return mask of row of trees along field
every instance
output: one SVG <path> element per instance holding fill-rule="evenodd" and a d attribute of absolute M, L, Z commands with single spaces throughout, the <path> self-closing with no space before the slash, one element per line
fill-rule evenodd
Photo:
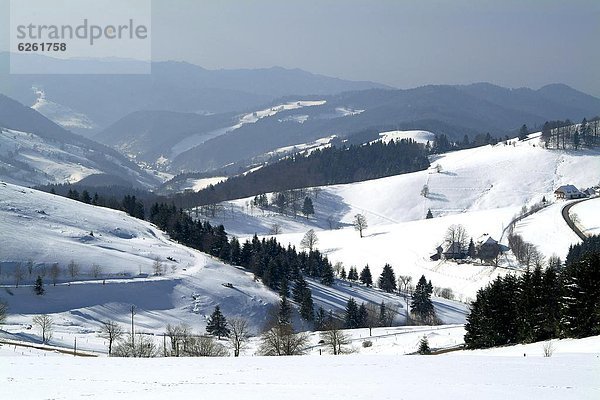
<path fill-rule="evenodd" d="M 582 337 L 600 334 L 600 236 L 594 236 L 570 248 L 564 268 L 559 264 L 549 265 L 544 271 L 539 264 L 532 270 L 528 269 L 519 277 L 512 275 L 498 278 L 489 285 L 479 291 L 472 305 L 466 328 L 465 342 L 468 348 L 484 348 L 509 344 L 534 342 L 561 337 Z"/>

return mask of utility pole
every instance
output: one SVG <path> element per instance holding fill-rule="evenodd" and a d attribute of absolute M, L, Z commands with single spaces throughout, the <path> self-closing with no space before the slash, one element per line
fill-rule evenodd
<path fill-rule="evenodd" d="M 134 348 L 134 323 L 135 307 L 133 304 L 131 307 L 131 332 L 132 348 L 132 352 Z"/>
<path fill-rule="evenodd" d="M 74 341 L 74 348 L 73 355 L 76 356 L 77 346 L 77 339 L 75 336 Z"/>

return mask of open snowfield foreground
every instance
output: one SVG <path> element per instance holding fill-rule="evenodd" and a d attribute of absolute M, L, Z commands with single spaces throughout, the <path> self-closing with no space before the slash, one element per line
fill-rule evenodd
<path fill-rule="evenodd" d="M 481 355 L 465 357 L 449 354 L 441 356 L 331 356 L 285 357 L 128 359 L 55 357 L 41 358 L 14 357 L 3 359 L 0 368 L 3 397 L 14 399 L 39 399 L 43 398 L 64 399 L 90 398 L 95 399 L 178 399 L 182 398 L 253 399 L 419 399 L 423 398 L 450 399 L 562 399 L 597 399 L 600 395 L 600 387 L 597 379 L 600 373 L 600 360 L 597 354 L 562 354 L 547 358 L 539 356 L 508 356 L 492 357 Z"/>

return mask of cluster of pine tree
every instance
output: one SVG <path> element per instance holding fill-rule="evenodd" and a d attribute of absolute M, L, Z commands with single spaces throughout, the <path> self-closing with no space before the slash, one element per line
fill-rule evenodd
<path fill-rule="evenodd" d="M 578 126 L 568 119 L 564 121 L 559 120 L 555 121 L 548 121 L 543 124 L 541 139 L 545 142 L 547 148 L 564 149 L 571 148 L 576 150 L 582 147 L 592 147 L 600 145 L 600 117 L 596 117 L 588 121 L 585 117 Z"/>
<path fill-rule="evenodd" d="M 485 134 L 478 134 L 471 140 L 468 135 L 464 136 L 462 141 L 451 142 L 445 134 L 437 134 L 432 144 L 428 142 L 426 146 L 427 151 L 432 154 L 439 154 L 447 152 L 467 149 L 479 147 L 487 145 L 494 145 L 498 143 L 500 139 L 494 138 L 489 132 Z"/>
<path fill-rule="evenodd" d="M 297 252 L 295 248 L 291 246 L 285 247 L 281 245 L 273 238 L 259 240 L 256 234 L 252 240 L 247 240 L 240 248 L 238 241 L 234 238 L 231 242 L 232 254 L 240 254 L 230 260 L 233 264 L 241 266 L 251 271 L 268 286 L 288 297 L 290 284 L 294 283 L 294 297 L 299 304 L 303 302 L 298 300 L 301 292 L 304 296 L 308 296 L 308 288 L 298 291 L 297 287 L 303 287 L 307 284 L 303 280 L 302 274 L 319 279 L 324 285 L 332 285 L 334 281 L 334 275 L 333 268 L 327 257 L 322 255 L 317 249 L 308 252 Z"/>
<path fill-rule="evenodd" d="M 270 192 L 282 192 L 290 189 L 355 182 L 423 170 L 430 166 L 424 146 L 411 140 L 400 140 L 387 143 L 377 142 L 364 145 L 352 145 L 348 147 L 333 147 L 316 150 L 308 154 L 296 154 L 247 174 L 232 177 L 221 183 L 195 193 L 184 193 L 173 199 L 175 203 L 183 205 L 190 204 L 203 205 Z"/>
<path fill-rule="evenodd" d="M 308 193 L 307 189 L 301 188 L 303 189 L 294 189 L 273 193 L 270 203 L 265 193 L 259 194 L 254 197 L 251 203 L 252 207 L 257 207 L 263 209 L 270 209 L 284 215 L 291 214 L 295 219 L 300 212 L 302 214 L 308 219 L 310 215 L 314 215 L 315 213 L 313 202 L 311 198 L 307 195 Z M 318 196 L 319 188 L 314 188 L 312 191 L 315 196 Z"/>
<path fill-rule="evenodd" d="M 226 261 L 231 261 L 232 255 L 231 247 L 223 225 L 214 227 L 208 222 L 195 221 L 181 209 L 177 209 L 174 205 L 169 205 L 162 203 L 156 203 L 150 208 L 149 221 L 153 223 L 160 229 L 168 233 L 172 239 L 177 241 L 187 246 L 207 253 L 220 258 Z"/>
<path fill-rule="evenodd" d="M 150 209 L 150 221 L 166 232 L 175 240 L 185 245 L 215 256 L 226 262 L 244 267 L 250 271 L 266 285 L 288 298 L 291 288 L 294 300 L 299 304 L 301 316 L 307 320 L 313 320 L 313 311 L 311 291 L 303 278 L 303 274 L 320 280 L 323 284 L 332 285 L 334 281 L 333 267 L 326 257 L 317 250 L 306 252 L 297 252 L 293 246 L 284 247 L 273 238 L 260 240 L 256 235 L 242 244 L 235 237 L 229 240 L 223 226 L 214 227 L 208 222 L 195 221 L 188 215 L 173 205 L 155 204 Z"/>
<path fill-rule="evenodd" d="M 142 219 L 145 219 L 145 211 L 148 207 L 159 199 L 156 195 L 146 191 L 129 187 L 113 186 L 91 187 L 91 186 L 75 184 L 51 184 L 53 185 L 38 186 L 36 189 L 89 204 L 127 212 L 131 216 Z"/>
<path fill-rule="evenodd" d="M 361 303 L 359 307 L 354 298 L 350 298 L 347 302 L 344 318 L 345 326 L 347 329 L 362 328 L 367 327 L 368 317 L 368 312 L 365 303 Z"/>
<path fill-rule="evenodd" d="M 485 288 L 481 289 L 472 305 L 466 328 L 465 342 L 468 348 L 484 348 L 509 344 L 534 342 L 559 337 L 582 337 L 600 334 L 600 258 L 600 254 L 597 250 L 600 237 L 596 236 L 586 240 L 581 246 L 571 250 L 565 267 L 561 269 L 549 265 L 544 271 L 539 264 L 533 271 L 528 269 L 521 277 L 510 275 L 498 278 Z M 584 247 L 590 251 L 583 251 Z"/>

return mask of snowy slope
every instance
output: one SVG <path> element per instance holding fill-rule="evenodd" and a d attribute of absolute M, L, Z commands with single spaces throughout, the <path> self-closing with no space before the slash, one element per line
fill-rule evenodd
<path fill-rule="evenodd" d="M 561 201 L 554 204 L 537 213 L 518 222 L 515 227 L 515 232 L 523 237 L 524 240 L 533 244 L 547 257 L 554 254 L 564 260 L 568 252 L 570 245 L 580 243 L 580 238 L 569 228 L 562 215 L 562 210 L 566 203 Z M 598 208 L 596 212 L 600 211 Z"/>
<path fill-rule="evenodd" d="M 103 174 L 116 175 L 131 182 L 151 186 L 159 181 L 149 173 L 144 172 L 135 165 L 124 159 L 119 159 L 113 155 L 89 147 L 82 142 L 71 144 L 67 144 L 32 133 L 0 128 L 0 179 L 12 183 L 25 186 L 30 186 L 54 183 L 73 183 L 93 174 Z"/>
<path fill-rule="evenodd" d="M 37 98 L 31 108 L 37 111 L 52 121 L 66 129 L 73 130 L 80 132 L 95 129 L 97 126 L 89 117 L 82 113 L 75 111 L 68 107 L 54 102 L 48 99 L 44 90 L 34 87 L 33 89 L 36 94 Z"/>
<path fill-rule="evenodd" d="M 51 345 L 70 347 L 76 335 L 81 339 L 79 347 L 85 350 L 104 351 L 103 341 L 96 336 L 100 321 L 112 318 L 127 327 L 131 305 L 136 305 L 136 329 L 155 335 L 163 334 L 166 324 L 188 323 L 195 331 L 203 332 L 208 314 L 219 304 L 227 317 L 242 316 L 250 320 L 254 334 L 262 330 L 279 296 L 256 281 L 251 273 L 222 263 L 206 255 L 175 243 L 153 225 L 130 217 L 122 212 L 92 206 L 61 197 L 0 182 L 0 286 L 0 297 L 9 303 L 10 314 L 4 328 L 8 333 L 0 336 L 14 340 L 38 342 L 37 332 L 27 329 L 34 314 L 49 313 L 55 318 L 56 332 Z M 309 280 L 316 305 L 339 314 L 343 313 L 347 300 L 352 296 L 360 302 L 380 304 L 383 300 L 398 313 L 396 323 L 403 323 L 406 306 L 403 298 L 360 286 L 349 287 L 347 283 L 339 281 L 331 288 Z M 437 298 L 434 303 L 442 320 L 449 323 L 463 323 L 467 312 L 466 305 Z M 47 293 L 43 296 L 35 296 L 31 286 L 37 275 L 43 276 Z M 52 263 L 58 263 L 61 270 L 57 285 L 53 286 L 50 271 Z M 71 276 L 67 267 L 72 260 L 81 268 L 77 275 Z M 162 276 L 153 276 L 155 263 L 158 258 L 165 272 Z M 20 286 L 16 288 L 15 271 L 19 265 L 24 273 Z M 297 321 L 299 328 L 308 329 L 312 328 Z M 26 267 L 30 261 L 33 267 L 31 275 Z M 233 287 L 225 287 L 224 283 L 231 283 Z"/>
<path fill-rule="evenodd" d="M 327 254 L 331 261 L 361 268 L 368 263 L 374 275 L 378 275 L 385 263 L 390 263 L 398 274 L 411 275 L 415 281 L 423 274 L 436 286 L 450 287 L 463 299 L 472 298 L 478 289 L 497 276 L 508 272 L 518 266 L 511 257 L 503 258 L 499 270 L 486 266 L 430 261 L 429 257 L 443 241 L 445 231 L 451 224 L 464 224 L 473 240 L 486 233 L 505 242 L 504 230 L 525 205 L 530 206 L 545 197 L 552 202 L 554 188 L 567 183 L 588 188 L 600 181 L 600 150 L 566 151 L 545 150 L 540 145 L 538 134 L 532 134 L 530 140 L 453 152 L 432 157 L 430 170 L 356 183 L 321 187 L 317 194 L 310 188 L 305 194 L 312 196 L 316 215 L 309 218 L 285 216 L 251 207 L 251 197 L 226 203 L 215 221 L 223 224 L 229 233 L 245 238 L 253 234 L 270 235 L 276 225 L 279 231 L 278 240 L 298 246 L 307 229 L 315 229 L 319 238 L 318 248 Z M 578 238 L 566 225 L 560 214 L 563 203 L 558 203 L 521 221 L 515 228 L 529 241 L 537 245 L 547 257 L 555 253 L 564 258 L 570 244 L 578 242 Z M 357 212 L 366 216 L 369 226 L 363 239 L 353 230 L 352 219 Z M 426 199 L 419 194 L 426 183 L 430 193 Z M 429 208 L 435 219 L 423 220 Z"/>
<path fill-rule="evenodd" d="M 34 134 L 4 129 L 0 129 L 0 171 L 2 178 L 11 182 L 29 185 L 51 183 L 76 182 L 92 174 L 102 173 L 96 168 L 86 159 L 84 149 L 73 146 L 67 146 L 45 140 Z"/>
<path fill-rule="evenodd" d="M 197 146 L 210 139 L 236 130 L 247 124 L 251 124 L 255 123 L 261 119 L 274 116 L 279 113 L 284 111 L 293 110 L 325 104 L 325 100 L 313 101 L 302 100 L 289 102 L 249 113 L 240 115 L 236 124 L 231 126 L 222 128 L 208 133 L 205 132 L 192 135 L 173 145 L 169 154 L 164 155 L 172 159 L 180 154 Z"/>
<path fill-rule="evenodd" d="M 336 400 L 361 399 L 415 399 L 419 398 L 448 399 L 530 400 L 597 399 L 600 392 L 596 383 L 600 367 L 597 354 L 560 354 L 550 358 L 474 355 L 466 357 L 451 353 L 441 356 L 353 356 L 188 358 L 135 359 L 54 357 L 44 358 L 10 357 L 0 364 L 0 379 L 5 382 L 4 387 L 13 398 L 69 398 L 132 399 L 191 398 L 200 393 L 206 397 L 224 399 L 240 398 L 249 399 L 282 398 L 294 400 L 317 398 Z M 35 375 L 32 375 L 32 361 L 35 361 Z"/>
<path fill-rule="evenodd" d="M 553 199 L 553 189 L 563 184 L 573 184 L 579 187 L 589 187 L 600 181 L 600 150 L 562 151 L 541 149 L 538 139 L 522 142 L 513 141 L 514 145 L 487 146 L 454 152 L 432 157 L 430 170 L 349 184 L 325 186 L 313 201 L 316 214 L 307 224 L 302 218 L 294 219 L 252 209 L 245 206 L 251 198 L 240 199 L 232 202 L 240 215 L 224 214 L 217 220 L 225 225 L 229 233 L 240 235 L 268 233 L 273 224 L 279 224 L 284 232 L 298 232 L 307 230 L 307 226 L 328 228 L 330 218 L 337 227 L 351 224 L 354 215 L 359 212 L 365 215 L 370 226 L 419 220 L 423 219 L 430 208 L 435 217 L 467 212 L 510 207 L 517 209 L 540 201 L 544 196 L 549 200 Z M 426 199 L 420 193 L 424 185 L 428 186 L 430 194 Z M 228 205 L 223 209 L 231 210 Z"/>
<path fill-rule="evenodd" d="M 394 131 L 388 131 L 380 133 L 381 139 L 378 139 L 384 143 L 388 143 L 391 141 L 398 141 L 404 139 L 412 139 L 418 143 L 422 143 L 424 144 L 428 143 L 433 144 L 435 138 L 435 134 L 428 131 L 416 130 L 404 131 L 396 130 Z"/>
<path fill-rule="evenodd" d="M 141 327 L 161 331 L 167 323 L 187 322 L 194 327 L 204 327 L 206 317 L 218 303 L 228 315 L 246 315 L 257 329 L 263 325 L 272 304 L 278 302 L 278 296 L 253 279 L 251 274 L 221 263 L 203 254 L 170 241 L 165 234 L 149 223 L 132 218 L 121 212 L 87 205 L 60 197 L 0 182 L 0 227 L 2 247 L 0 252 L 1 280 L 7 287 L 14 284 L 14 271 L 18 262 L 24 267 L 29 260 L 35 265 L 31 276 L 26 272 L 22 285 L 30 285 L 38 274 L 45 275 L 47 293 L 42 297 L 33 295 L 31 285 L 10 289 L 11 296 L 2 290 L 0 296 L 9 302 L 12 324 L 30 324 L 31 315 L 43 312 L 55 314 L 61 325 L 81 327 L 97 326 L 98 321 L 110 318 L 126 323 L 130 305 L 134 303 L 139 309 L 137 320 Z M 51 264 L 57 262 L 62 270 L 59 282 L 71 281 L 52 287 L 49 272 Z M 153 274 L 153 265 L 157 257 L 166 271 L 164 276 L 147 278 Z M 66 268 L 72 259 L 80 266 L 80 273 L 74 277 L 68 275 Z M 92 276 L 94 263 L 100 267 L 100 274 L 96 277 Z M 231 282 L 235 288 L 226 288 L 221 284 Z"/>

